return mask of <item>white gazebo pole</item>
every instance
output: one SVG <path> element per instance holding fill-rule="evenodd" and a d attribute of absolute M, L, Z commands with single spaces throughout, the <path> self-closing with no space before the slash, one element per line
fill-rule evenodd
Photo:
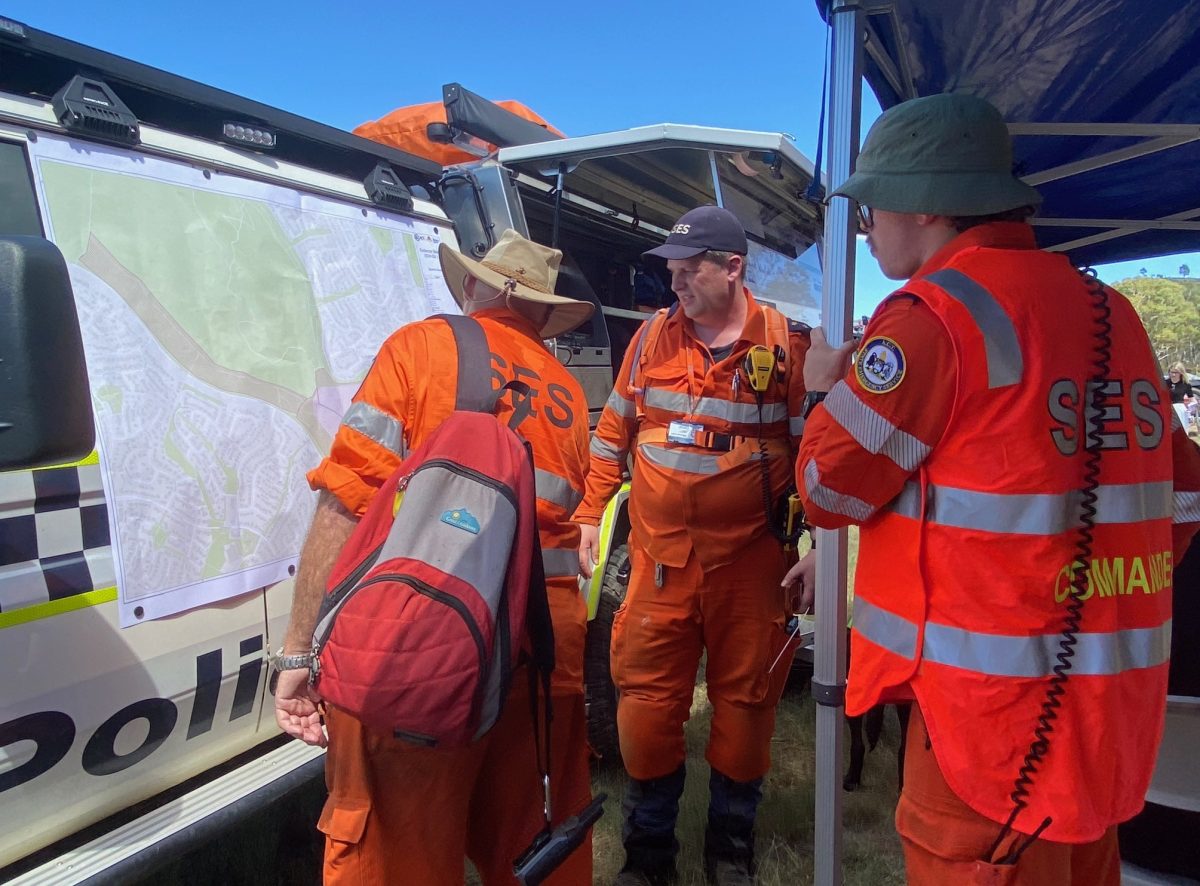
<path fill-rule="evenodd" d="M 816 802 L 814 848 L 814 883 L 818 886 L 841 886 L 842 824 L 842 798 L 841 775 L 845 729 L 843 713 L 846 667 L 846 561 L 847 531 L 843 530 L 817 532 L 818 558 L 816 600 L 816 638 L 813 695 L 816 702 Z M 860 137 L 861 83 L 865 13 L 858 0 L 833 0 L 830 18 L 832 38 L 826 187 L 830 193 L 848 177 L 857 154 Z M 830 344 L 839 345 L 851 335 L 856 234 L 855 211 L 849 200 L 840 198 L 830 201 L 825 217 L 822 326 Z"/>

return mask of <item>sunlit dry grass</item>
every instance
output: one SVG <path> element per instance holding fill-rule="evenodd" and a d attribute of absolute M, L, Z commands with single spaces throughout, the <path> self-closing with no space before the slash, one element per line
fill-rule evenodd
<path fill-rule="evenodd" d="M 815 706 L 807 692 L 789 691 L 780 705 L 775 739 L 772 746 L 773 768 L 767 779 L 757 827 L 758 883 L 768 886 L 812 883 L 813 871 Z M 884 886 L 905 882 L 900 846 L 893 829 L 892 816 L 897 795 L 895 753 L 898 742 L 898 724 L 889 712 L 882 745 L 867 756 L 861 788 L 856 792 L 843 794 L 844 882 L 850 886 Z M 681 846 L 679 865 L 681 886 L 704 884 L 702 857 L 704 824 L 707 811 L 708 768 L 703 755 L 711 711 L 702 682 L 697 687 L 692 717 L 687 727 L 689 755 L 688 772 L 677 831 Z M 624 781 L 623 773 L 597 772 L 593 788 L 609 793 L 606 811 L 594 834 L 594 884 L 611 884 L 623 860 L 620 838 L 620 799 Z"/>

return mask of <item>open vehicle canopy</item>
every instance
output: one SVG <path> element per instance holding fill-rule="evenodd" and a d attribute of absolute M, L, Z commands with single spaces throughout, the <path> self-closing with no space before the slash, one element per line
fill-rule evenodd
<path fill-rule="evenodd" d="M 1077 266 L 1195 250 L 1200 242 L 1200 30 L 1200 0 L 1147 3 L 1134 0 L 998 0 L 985 4 L 946 0 L 881 0 L 866 7 L 858 0 L 817 0 L 818 9 L 831 28 L 830 94 L 826 183 L 831 191 L 848 177 L 858 150 L 861 79 L 865 76 L 885 109 L 910 98 L 955 90 L 987 98 L 1002 111 L 1014 136 L 1017 170 L 1046 200 L 1034 222 L 1042 247 L 1067 253 Z M 818 622 L 814 693 L 818 702 L 816 775 L 815 884 L 840 884 L 842 717 L 846 654 L 845 531 L 822 532 L 817 595 Z M 832 200 L 826 214 L 823 325 L 832 344 L 844 341 L 850 331 L 854 269 L 855 229 L 849 200 Z M 1177 583 L 1192 592 L 1196 545 L 1176 570 Z M 1176 631 L 1180 630 L 1181 605 L 1191 606 L 1191 593 L 1176 596 Z"/>
<path fill-rule="evenodd" d="M 519 174 L 521 183 L 533 187 L 536 179 L 561 187 L 567 200 L 590 204 L 606 215 L 625 215 L 628 224 L 650 230 L 660 241 L 685 211 L 708 202 L 722 205 L 734 212 L 753 239 L 793 259 L 818 238 L 822 220 L 821 206 L 802 199 L 814 176 L 813 165 L 784 134 L 669 124 L 661 124 L 602 134 L 500 148 L 496 159 Z"/>

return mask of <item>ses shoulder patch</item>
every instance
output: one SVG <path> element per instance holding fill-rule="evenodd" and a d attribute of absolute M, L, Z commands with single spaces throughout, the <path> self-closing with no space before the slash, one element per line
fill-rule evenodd
<path fill-rule="evenodd" d="M 855 374 L 860 385 L 868 391 L 875 393 L 886 393 L 898 387 L 904 378 L 906 367 L 905 356 L 899 345 L 888 337 L 876 336 L 865 342 L 859 351 L 855 367 Z"/>

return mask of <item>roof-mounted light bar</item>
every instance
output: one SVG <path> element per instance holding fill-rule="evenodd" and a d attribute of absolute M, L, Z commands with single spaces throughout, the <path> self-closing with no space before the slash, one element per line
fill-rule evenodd
<path fill-rule="evenodd" d="M 260 125 L 246 123 L 234 121 L 224 121 L 221 136 L 225 141 L 240 145 L 266 150 L 274 149 L 277 144 L 277 136 L 274 131 Z"/>

